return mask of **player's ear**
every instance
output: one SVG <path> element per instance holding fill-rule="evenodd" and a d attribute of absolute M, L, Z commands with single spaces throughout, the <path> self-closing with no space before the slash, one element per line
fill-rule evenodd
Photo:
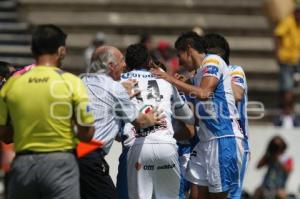
<path fill-rule="evenodd" d="M 187 55 L 187 56 L 191 56 L 192 54 L 193 49 L 191 45 L 189 44 L 188 43 L 186 51 Z"/>
<path fill-rule="evenodd" d="M 64 59 L 66 55 L 66 47 L 64 46 L 60 46 L 58 49 L 58 56 L 60 60 Z"/>

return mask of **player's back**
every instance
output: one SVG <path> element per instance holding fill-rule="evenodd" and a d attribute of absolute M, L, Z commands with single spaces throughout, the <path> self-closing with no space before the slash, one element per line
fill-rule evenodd
<path fill-rule="evenodd" d="M 177 143 L 173 137 L 174 131 L 171 123 L 172 111 L 172 106 L 176 108 L 176 104 L 173 100 L 174 96 L 173 94 L 175 88 L 168 82 L 162 79 L 157 79 L 151 72 L 144 70 L 134 70 L 124 74 L 121 77 L 123 81 L 129 79 L 135 79 L 139 82 L 135 88 L 141 92 L 138 96 L 132 99 L 139 111 L 145 113 L 155 108 L 162 110 L 165 117 L 162 124 L 153 126 L 152 127 L 136 130 L 130 123 L 126 124 L 124 128 L 124 132 L 129 138 L 129 140 L 125 141 L 125 145 L 139 144 L 146 143 Z"/>

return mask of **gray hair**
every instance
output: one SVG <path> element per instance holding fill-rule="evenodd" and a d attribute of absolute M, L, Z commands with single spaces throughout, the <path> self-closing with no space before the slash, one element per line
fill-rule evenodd
<path fill-rule="evenodd" d="M 108 73 L 108 69 L 109 63 L 116 63 L 116 58 L 114 54 L 112 49 L 108 48 L 105 48 L 102 52 L 96 55 L 93 55 L 93 57 L 91 63 L 87 69 L 87 73 Z"/>

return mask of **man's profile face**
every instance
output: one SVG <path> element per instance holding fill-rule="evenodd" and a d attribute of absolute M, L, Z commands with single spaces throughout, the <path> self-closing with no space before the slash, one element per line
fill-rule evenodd
<path fill-rule="evenodd" d="M 179 60 L 179 64 L 185 68 L 186 70 L 190 71 L 194 70 L 193 61 L 190 55 L 189 56 L 187 49 L 186 51 L 182 50 L 178 50 L 177 53 L 178 58 Z"/>
<path fill-rule="evenodd" d="M 113 70 L 114 76 L 116 79 L 116 80 L 120 80 L 121 75 L 124 71 L 126 67 L 126 65 L 123 54 L 121 52 L 117 52 L 115 57 L 116 61 L 115 65 Z"/>

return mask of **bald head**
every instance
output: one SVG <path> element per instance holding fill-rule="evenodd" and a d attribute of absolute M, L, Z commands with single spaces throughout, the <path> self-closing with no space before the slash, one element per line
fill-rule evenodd
<path fill-rule="evenodd" d="M 118 79 L 121 77 L 116 77 L 119 75 L 124 71 L 125 65 L 123 54 L 116 48 L 112 46 L 103 46 L 96 48 L 93 54 L 91 62 L 91 66 L 88 68 L 88 72 L 93 73 L 99 72 L 102 73 L 106 73 L 113 77 L 114 79 Z"/>

